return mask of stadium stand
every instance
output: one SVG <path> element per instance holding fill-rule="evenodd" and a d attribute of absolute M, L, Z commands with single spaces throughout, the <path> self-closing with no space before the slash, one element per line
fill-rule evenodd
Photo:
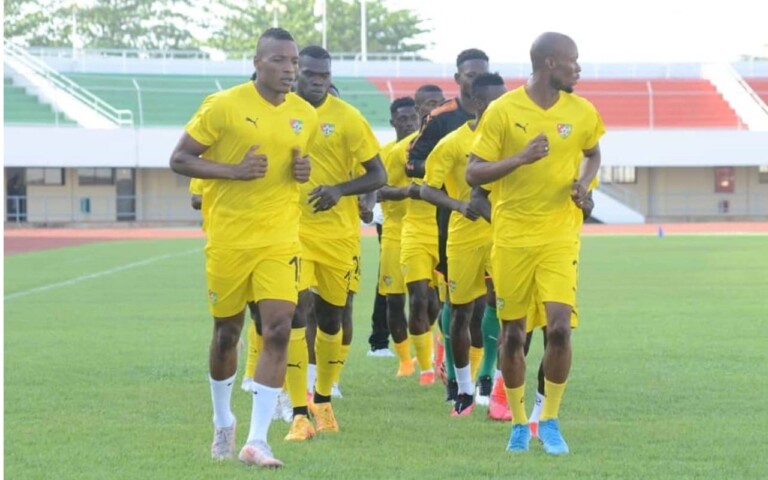
<path fill-rule="evenodd" d="M 205 96 L 218 90 L 230 87 L 246 80 L 240 76 L 169 75 L 106 74 L 66 73 L 67 77 L 84 87 L 115 107 L 132 109 L 136 125 L 158 126 L 169 125 L 183 125 L 192 115 Z M 359 108 L 374 126 L 385 126 L 388 122 L 388 113 L 389 99 L 365 78 L 339 78 L 333 80 L 343 97 Z M 141 98 L 141 110 L 139 106 L 139 98 Z"/>
<path fill-rule="evenodd" d="M 609 127 L 632 128 L 742 128 L 741 122 L 736 114 L 708 80 L 700 79 L 672 79 L 651 78 L 647 79 L 620 79 L 616 80 L 596 79 L 582 79 L 577 86 L 577 92 L 594 103 L 603 116 L 604 120 Z M 452 79 L 440 78 L 427 79 L 423 78 L 398 79 L 372 78 L 371 82 L 384 93 L 393 91 L 396 97 L 407 94 L 425 83 L 433 83 L 443 88 L 447 96 L 457 95 L 457 87 Z M 526 79 L 507 79 L 507 88 L 514 88 L 524 83 Z"/>
<path fill-rule="evenodd" d="M 745 78 L 746 82 L 765 103 L 768 103 L 768 77 L 764 78 L 756 77 L 749 78 Z"/>
<path fill-rule="evenodd" d="M 65 116 L 54 111 L 51 106 L 40 102 L 36 96 L 28 94 L 24 88 L 19 86 L 15 85 L 10 77 L 4 76 L 4 119 L 5 123 L 20 124 L 58 124 L 74 125 L 75 123 Z"/>

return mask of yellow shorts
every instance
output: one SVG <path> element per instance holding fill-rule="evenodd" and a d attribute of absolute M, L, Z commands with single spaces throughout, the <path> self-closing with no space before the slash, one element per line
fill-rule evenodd
<path fill-rule="evenodd" d="M 486 280 L 486 273 L 490 271 L 490 255 L 492 243 L 488 243 L 484 245 L 466 248 L 454 247 L 450 245 L 447 247 L 448 267 L 448 287 L 450 294 L 450 300 L 452 304 L 459 305 L 466 304 L 471 302 L 487 293 Z"/>
<path fill-rule="evenodd" d="M 225 249 L 206 246 L 206 274 L 209 309 L 212 315 L 218 318 L 229 317 L 242 311 L 248 301 L 273 300 L 281 300 L 297 303 L 298 285 L 301 267 L 300 248 L 299 243 L 293 243 L 252 249 Z"/>
<path fill-rule="evenodd" d="M 400 261 L 403 275 L 403 279 L 406 285 L 413 282 L 423 280 L 428 280 L 431 286 L 437 286 L 437 277 L 435 271 L 438 261 L 438 253 L 437 244 L 410 244 L 401 246 Z"/>
<path fill-rule="evenodd" d="M 530 332 L 538 328 L 542 328 L 547 326 L 547 317 L 544 303 L 539 298 L 538 292 L 534 291 L 532 300 L 528 310 L 526 324 L 526 332 Z M 571 317 L 571 328 L 574 329 L 578 327 L 579 321 L 576 307 L 574 304 Z"/>
<path fill-rule="evenodd" d="M 343 307 L 346 303 L 348 293 L 354 276 L 355 264 L 354 258 L 356 254 L 355 239 L 338 239 L 334 240 L 306 238 L 302 235 L 301 242 L 302 259 L 299 284 L 299 292 L 312 288 L 324 300 L 333 305 Z"/>
<path fill-rule="evenodd" d="M 517 320 L 525 317 L 532 301 L 534 290 L 539 293 L 541 302 L 557 302 L 574 306 L 579 250 L 579 242 L 575 239 L 572 241 L 560 242 L 530 247 L 500 247 L 496 245 L 492 248 L 491 259 L 494 282 L 496 292 L 498 317 L 503 320 Z"/>
<path fill-rule="evenodd" d="M 400 263 L 400 243 L 383 240 L 380 255 L 380 267 L 378 287 L 380 294 L 387 295 L 406 294 L 402 269 Z"/>

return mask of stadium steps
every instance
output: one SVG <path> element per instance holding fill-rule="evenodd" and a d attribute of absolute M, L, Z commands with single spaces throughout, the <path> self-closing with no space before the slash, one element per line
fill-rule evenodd
<path fill-rule="evenodd" d="M 598 109 L 608 127 L 619 128 L 743 128 L 742 122 L 733 110 L 707 79 L 672 79 L 651 78 L 647 79 L 613 80 L 581 79 L 576 88 L 577 93 L 590 100 Z M 388 83 L 392 85 L 396 96 L 412 95 L 419 86 L 430 83 L 440 86 L 448 97 L 454 97 L 458 92 L 458 88 L 452 78 L 369 78 L 369 80 L 383 92 L 388 92 Z M 523 84 L 526 79 L 507 79 L 507 88 L 514 88 Z M 653 92 L 653 106 L 649 100 L 649 85 Z"/>
<path fill-rule="evenodd" d="M 42 103 L 36 96 L 27 93 L 25 88 L 15 85 L 10 77 L 4 75 L 4 115 L 5 123 L 10 125 L 17 124 L 50 124 L 75 125 L 75 122 L 70 119 L 63 114 L 54 110 L 49 104 Z"/>
<path fill-rule="evenodd" d="M 745 80 L 729 63 L 710 63 L 702 65 L 702 76 L 709 80 L 712 84 L 748 127 L 751 131 L 768 131 L 768 107 L 765 103 Z"/>
<path fill-rule="evenodd" d="M 768 105 L 768 78 L 747 77 L 745 80 L 759 97 Z"/>
<path fill-rule="evenodd" d="M 128 109 L 133 112 L 136 125 L 153 126 L 183 125 L 189 120 L 205 97 L 221 88 L 225 89 L 246 81 L 247 77 L 237 76 L 178 75 L 65 73 L 67 77 L 86 88 L 116 107 Z M 358 108 L 374 127 L 388 126 L 389 115 L 388 108 L 390 99 L 364 78 L 336 78 L 332 81 L 338 87 L 343 98 Z M 141 97 L 141 108 L 139 108 L 139 97 Z"/>

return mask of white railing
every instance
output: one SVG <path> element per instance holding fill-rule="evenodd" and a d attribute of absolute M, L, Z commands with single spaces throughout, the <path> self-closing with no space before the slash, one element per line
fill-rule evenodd
<path fill-rule="evenodd" d="M 133 111 L 126 109 L 117 109 L 92 93 L 59 73 L 40 60 L 12 42 L 6 41 L 4 45 L 5 56 L 15 60 L 56 87 L 62 90 L 117 125 L 123 127 L 133 126 Z"/>

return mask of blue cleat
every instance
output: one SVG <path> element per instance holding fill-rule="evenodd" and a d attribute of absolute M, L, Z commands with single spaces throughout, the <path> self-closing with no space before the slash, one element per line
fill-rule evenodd
<path fill-rule="evenodd" d="M 538 431 L 540 439 L 547 454 L 554 455 L 564 455 L 569 453 L 569 448 L 560 432 L 558 421 L 557 419 L 550 419 L 548 420 L 540 421 Z"/>
<path fill-rule="evenodd" d="M 508 444 L 506 450 L 510 452 L 521 452 L 528 451 L 531 438 L 531 432 L 528 424 L 513 424 Z"/>

